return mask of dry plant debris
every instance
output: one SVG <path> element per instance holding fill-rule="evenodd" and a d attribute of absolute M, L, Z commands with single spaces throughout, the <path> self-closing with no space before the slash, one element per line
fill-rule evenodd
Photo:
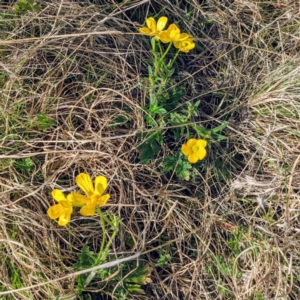
<path fill-rule="evenodd" d="M 142 286 L 144 293 L 131 299 L 223 299 L 300 299 L 300 218 L 300 150 L 299 146 L 300 128 L 300 5 L 298 1 L 194 0 L 117 1 L 113 0 L 51 1 L 7 0 L 0 3 L 0 223 L 0 299 L 66 299 L 77 291 L 78 285 L 74 277 L 58 280 L 74 272 L 74 266 L 83 248 L 96 253 L 101 247 L 101 223 L 98 216 L 83 216 L 76 210 L 67 226 L 61 227 L 47 217 L 47 209 L 54 204 L 50 191 L 58 189 L 67 194 L 76 190 L 74 178 L 81 173 L 87 173 L 93 178 L 103 174 L 109 181 L 107 192 L 111 197 L 103 209 L 121 220 L 118 233 L 110 246 L 109 261 L 141 252 L 139 261 L 148 267 Z M 207 155 L 185 180 L 178 178 L 175 171 L 162 172 L 163 157 L 170 155 L 170 149 L 179 149 L 189 138 L 182 135 L 179 141 L 167 140 L 155 158 L 142 165 L 139 160 L 139 134 L 145 132 L 146 125 L 144 117 L 147 95 L 141 83 L 148 71 L 150 41 L 138 32 L 146 18 L 166 16 L 194 38 L 195 48 L 179 57 L 175 65 L 174 86 L 184 87 L 182 103 L 201 101 L 197 109 L 198 115 L 191 118 L 192 124 L 213 128 L 225 121 L 229 123 L 224 132 L 226 140 L 212 143 Z M 129 272 L 110 288 L 114 276 L 120 276 L 123 270 L 119 266 L 110 277 L 96 279 L 80 299 L 121 299 L 116 293 L 118 287 L 123 285 Z M 164 135 L 173 128 L 171 124 L 164 124 Z"/>

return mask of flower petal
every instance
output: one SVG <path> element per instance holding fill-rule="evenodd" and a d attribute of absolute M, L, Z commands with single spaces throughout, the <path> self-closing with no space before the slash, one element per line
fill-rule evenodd
<path fill-rule="evenodd" d="M 58 224 L 60 226 L 64 226 L 68 224 L 70 222 L 71 216 L 73 210 L 72 208 L 70 209 L 66 209 L 64 213 L 59 217 Z"/>
<path fill-rule="evenodd" d="M 104 191 L 107 187 L 107 179 L 103 176 L 97 176 L 95 179 L 95 193 L 99 195 L 102 195 Z"/>
<path fill-rule="evenodd" d="M 80 211 L 81 215 L 86 216 L 94 216 L 95 214 L 95 206 L 96 208 L 95 204 L 89 204 L 91 205 L 86 205 L 81 208 Z"/>
<path fill-rule="evenodd" d="M 189 34 L 185 33 L 181 33 L 180 36 L 179 41 L 181 41 L 188 40 L 188 39 L 192 41 L 193 40 L 193 36 Z"/>
<path fill-rule="evenodd" d="M 72 203 L 73 202 L 71 202 L 66 199 L 67 200 L 62 201 L 61 200 L 59 204 L 61 204 L 64 209 L 68 209 L 72 207 L 73 206 Z"/>
<path fill-rule="evenodd" d="M 172 41 L 177 40 L 179 40 L 180 36 L 180 30 L 177 26 L 176 24 L 171 24 L 168 29 L 167 31 L 168 31 L 170 38 Z"/>
<path fill-rule="evenodd" d="M 183 144 L 181 149 L 183 154 L 187 156 L 192 154 L 191 146 L 190 148 L 187 144 Z"/>
<path fill-rule="evenodd" d="M 191 42 L 187 40 L 188 41 L 185 41 L 181 42 L 181 47 L 180 45 L 179 50 L 186 53 L 195 48 L 195 43 L 193 42 Z"/>
<path fill-rule="evenodd" d="M 206 156 L 207 152 L 206 149 L 201 147 L 197 152 L 196 154 L 198 158 L 198 160 L 203 160 Z"/>
<path fill-rule="evenodd" d="M 171 42 L 171 40 L 168 32 L 166 31 L 164 31 L 159 34 L 159 38 L 163 43 L 167 43 Z"/>
<path fill-rule="evenodd" d="M 207 141 L 203 139 L 199 139 L 199 141 L 198 139 L 196 145 L 203 148 L 207 146 Z"/>
<path fill-rule="evenodd" d="M 156 22 L 154 18 L 152 17 L 150 17 L 146 19 L 146 24 L 149 29 L 150 27 L 150 29 L 154 34 L 156 31 Z"/>
<path fill-rule="evenodd" d="M 81 207 L 85 205 L 86 205 L 89 200 L 89 198 L 85 196 L 75 192 L 74 192 L 68 195 L 68 199 L 69 197 L 73 199 L 73 206 L 77 207 Z"/>
<path fill-rule="evenodd" d="M 99 200 L 97 201 L 97 205 L 101 206 L 105 205 L 110 198 L 110 194 L 106 194 L 102 196 L 101 196 Z"/>
<path fill-rule="evenodd" d="M 63 191 L 58 190 L 60 189 L 56 189 L 52 191 L 51 194 L 55 201 L 59 202 L 62 201 L 66 200 L 66 198 L 62 192 Z"/>
<path fill-rule="evenodd" d="M 196 162 L 200 159 L 198 159 L 198 155 L 197 154 L 193 154 L 188 156 L 188 161 L 191 163 L 198 163 Z"/>
<path fill-rule="evenodd" d="M 161 17 L 160 19 L 159 17 L 156 27 L 158 32 L 162 31 L 165 27 L 168 21 L 168 18 L 166 17 Z"/>
<path fill-rule="evenodd" d="M 178 49 L 182 47 L 182 45 L 181 41 L 174 41 L 173 46 L 174 44 L 174 47 Z"/>
<path fill-rule="evenodd" d="M 80 173 L 76 178 L 76 183 L 83 192 L 89 197 L 93 195 L 94 193 L 94 189 L 93 184 L 91 178 L 88 174 L 84 173 Z"/>
<path fill-rule="evenodd" d="M 152 30 L 146 27 L 143 27 L 139 29 L 140 33 L 144 34 L 145 35 L 153 35 L 152 31 L 150 31 Z"/>
<path fill-rule="evenodd" d="M 170 38 L 173 42 L 174 41 L 178 40 L 180 36 L 180 32 L 176 31 L 177 30 L 172 30 L 170 33 Z"/>
<path fill-rule="evenodd" d="M 49 218 L 53 220 L 58 218 L 63 214 L 65 210 L 61 204 L 57 204 L 52 206 L 47 210 L 47 213 L 49 217 Z"/>
<path fill-rule="evenodd" d="M 187 141 L 187 145 L 191 147 L 192 146 L 196 144 L 197 140 L 194 138 L 192 138 Z"/>

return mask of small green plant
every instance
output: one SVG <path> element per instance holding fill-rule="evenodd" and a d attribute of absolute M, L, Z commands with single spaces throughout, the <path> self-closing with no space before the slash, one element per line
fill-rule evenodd
<path fill-rule="evenodd" d="M 28 173 L 29 173 L 33 170 L 34 166 L 34 163 L 30 157 L 27 157 L 27 158 L 16 160 L 15 160 L 13 164 L 17 171 L 18 171 L 23 174 Z"/>
<path fill-rule="evenodd" d="M 40 113 L 33 119 L 30 127 L 33 128 L 35 128 L 41 131 L 45 131 L 50 128 L 56 125 L 56 122 L 53 120 L 48 118 L 45 114 L 41 113 Z"/>
<path fill-rule="evenodd" d="M 146 163 L 151 159 L 153 159 L 160 150 L 161 147 L 159 147 L 163 144 L 163 140 L 162 131 L 160 130 L 154 130 L 146 133 L 142 133 L 137 135 L 138 139 L 142 141 L 142 142 L 137 148 L 140 152 L 140 159 L 141 163 Z"/>
<path fill-rule="evenodd" d="M 251 297 L 250 296 L 250 300 L 264 300 L 266 299 L 263 294 L 263 293 L 259 291 L 255 291 Z"/>
<path fill-rule="evenodd" d="M 155 266 L 164 267 L 168 267 L 172 258 L 170 254 L 169 253 L 168 254 L 166 249 L 162 249 L 159 253 L 159 258 L 155 265 Z"/>
<path fill-rule="evenodd" d="M 41 8 L 40 5 L 33 0 L 18 0 L 16 4 L 13 6 L 13 10 L 18 13 L 24 13 L 28 11 L 33 12 L 31 13 L 36 13 L 40 12 Z"/>
<path fill-rule="evenodd" d="M 173 172 L 177 175 L 176 176 L 182 179 L 187 181 L 190 179 L 191 171 L 192 167 L 190 163 L 182 159 L 183 155 L 179 150 L 175 156 L 166 156 L 163 161 L 164 169 L 163 171 L 167 173 L 168 172 Z"/>

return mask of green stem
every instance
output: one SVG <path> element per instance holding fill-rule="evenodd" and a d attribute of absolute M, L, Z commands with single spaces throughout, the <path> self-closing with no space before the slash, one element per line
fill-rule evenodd
<path fill-rule="evenodd" d="M 159 65 L 156 49 L 156 42 L 155 38 L 152 38 L 151 42 L 152 48 L 152 52 L 154 56 L 153 62 L 154 66 L 154 72 L 151 76 L 149 73 L 149 78 L 150 86 L 149 90 L 150 102 L 150 106 L 154 101 L 155 103 L 155 92 L 154 94 L 155 88 L 155 84 L 158 71 L 158 63 Z"/>
<path fill-rule="evenodd" d="M 95 266 L 99 264 L 100 263 L 105 261 L 107 257 L 109 249 L 119 230 L 119 228 L 117 227 L 112 227 L 114 228 L 114 232 L 105 246 L 106 236 L 107 231 L 105 227 L 106 223 L 112 225 L 112 224 L 104 215 L 99 207 L 97 207 L 97 212 L 99 213 L 101 222 L 102 232 L 103 236 L 102 237 L 101 247 L 94 264 Z M 92 271 L 86 279 L 84 283 L 84 288 L 86 288 L 96 275 L 97 271 Z"/>
<path fill-rule="evenodd" d="M 108 252 L 109 249 L 119 230 L 119 228 L 115 228 L 115 229 L 109 241 L 106 246 L 105 250 L 103 251 Z"/>
<path fill-rule="evenodd" d="M 171 62 L 170 67 L 169 65 L 170 70 L 172 68 L 174 63 L 178 56 L 180 52 L 180 50 L 178 50 Z"/>
<path fill-rule="evenodd" d="M 158 43 L 160 51 L 160 55 L 162 56 L 163 55 L 163 51 L 161 45 L 161 43 Z"/>
<path fill-rule="evenodd" d="M 164 60 L 170 49 L 173 43 L 171 41 L 168 46 L 166 50 L 158 62 L 157 66 L 156 64 L 155 67 L 155 71 L 154 75 L 156 79 L 156 76 L 157 78 L 158 72 L 161 68 L 161 64 L 164 63 L 164 69 L 166 65 L 165 66 Z M 158 95 L 160 95 L 165 85 L 165 84 L 162 82 L 167 81 L 168 78 L 162 78 L 164 79 L 160 84 L 159 88 L 157 92 Z"/>
<path fill-rule="evenodd" d="M 164 86 L 162 83 L 161 83 L 157 93 L 155 93 L 155 86 L 157 77 L 159 72 L 162 68 L 162 64 L 164 64 L 164 69 L 165 67 L 164 59 L 170 50 L 173 43 L 172 40 L 169 44 L 165 52 L 163 53 L 160 43 L 159 44 L 160 51 L 162 55 L 160 59 L 157 59 L 156 44 L 156 40 L 154 39 L 153 38 L 151 42 L 152 46 L 152 52 L 154 56 L 154 72 L 152 76 L 149 76 L 150 86 L 150 105 L 156 101 L 156 96 L 154 95 L 161 93 Z M 176 58 L 178 55 L 178 53 L 176 53 Z M 163 78 L 166 80 L 169 78 Z"/>
<path fill-rule="evenodd" d="M 173 43 L 172 41 L 171 41 L 168 46 L 165 52 L 162 57 L 161 56 L 160 62 L 163 62 L 164 59 L 168 53 L 171 48 L 171 47 Z"/>
<path fill-rule="evenodd" d="M 112 235 L 110 239 L 107 244 L 103 253 L 108 253 L 108 250 L 111 245 L 112 242 L 116 236 L 118 232 L 118 228 L 117 230 L 116 228 Z M 97 271 L 92 271 L 86 279 L 84 284 L 84 288 L 86 288 L 96 275 Z M 98 257 L 95 263 L 95 266 L 99 264 L 101 261 L 105 261 L 107 256 L 105 257 L 99 257 L 101 258 L 98 262 Z"/>
<path fill-rule="evenodd" d="M 100 250 L 97 257 L 96 262 L 98 262 L 100 261 L 102 257 L 103 251 L 105 245 L 106 237 L 105 218 L 100 208 L 98 206 L 97 208 L 97 212 L 99 213 L 101 222 L 102 232 L 102 240 Z"/>

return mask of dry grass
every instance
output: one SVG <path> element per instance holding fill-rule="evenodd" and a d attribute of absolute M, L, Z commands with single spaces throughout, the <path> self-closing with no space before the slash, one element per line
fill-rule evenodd
<path fill-rule="evenodd" d="M 101 227 L 97 217 L 84 218 L 76 213 L 68 227 L 60 228 L 46 216 L 46 209 L 54 203 L 50 196 L 51 189 L 74 190 L 74 176 L 83 171 L 94 177 L 100 174 L 108 176 L 111 199 L 106 209 L 122 217 L 120 233 L 113 245 L 111 259 L 141 251 L 143 261 L 152 268 L 151 278 L 153 282 L 144 287 L 146 294 L 133 299 L 227 299 L 300 299 L 299 215 L 300 205 L 299 182 L 300 71 L 299 38 L 300 7 L 298 1 L 219 1 L 163 1 L 41 1 L 42 12 L 13 15 L 11 0 L 1 4 L 0 35 L 0 117 L 0 194 L 0 256 L 1 266 L 0 291 L 12 290 L 0 299 L 50 299 L 69 294 L 76 290 L 74 279 L 58 281 L 22 292 L 12 292 L 16 289 L 57 279 L 73 272 L 72 265 L 85 244 L 95 251 L 99 248 Z M 180 21 L 180 27 L 197 38 L 197 50 L 179 57 L 177 82 L 185 87 L 184 101 L 201 100 L 200 117 L 194 120 L 210 129 L 225 120 L 230 123 L 226 130 L 228 141 L 222 144 L 214 143 L 206 160 L 191 181 L 187 182 L 161 174 L 161 158 L 169 150 L 164 148 L 157 159 L 146 165 L 139 164 L 136 133 L 144 131 L 143 109 L 146 99 L 140 81 L 147 73 L 146 58 L 150 57 L 148 40 L 137 33 L 147 15 L 166 15 L 173 21 Z M 162 253 L 171 255 L 171 259 L 165 267 L 154 266 Z M 133 239 L 134 245 L 131 250 L 125 242 Z M 94 297 L 103 293 L 94 286 Z M 119 115 L 127 122 L 118 125 Z"/>

